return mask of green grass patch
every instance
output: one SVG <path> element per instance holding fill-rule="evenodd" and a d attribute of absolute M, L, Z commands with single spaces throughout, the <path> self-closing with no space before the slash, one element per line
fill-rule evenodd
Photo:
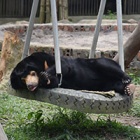
<path fill-rule="evenodd" d="M 132 82 L 136 85 L 140 85 L 140 71 L 134 69 L 130 69 L 128 70 L 127 71 L 128 75 L 132 78 Z"/>
<path fill-rule="evenodd" d="M 52 119 L 48 119 L 41 127 L 36 127 L 36 120 L 29 124 L 24 125 L 21 127 L 14 130 L 14 137 L 23 140 L 27 139 L 27 140 L 31 138 L 35 140 L 46 139 L 54 139 L 59 140 L 57 139 L 64 140 L 79 140 L 98 139 L 126 139 L 136 139 L 140 138 L 140 131 L 133 127 L 128 126 L 124 126 L 121 124 L 115 121 L 111 121 L 105 120 L 100 119 L 96 121 L 94 121 L 89 118 L 84 114 L 79 112 L 75 112 L 71 111 L 73 112 L 62 113 L 54 114 L 53 118 Z M 13 132 L 10 131 L 11 138 L 13 136 Z M 75 117 L 75 118 L 72 117 L 76 116 Z"/>
<path fill-rule="evenodd" d="M 138 100 L 134 100 L 133 106 L 128 112 L 129 115 L 133 116 L 140 117 L 140 99 Z"/>
<path fill-rule="evenodd" d="M 56 107 L 56 106 L 45 103 L 23 99 L 9 95 L 5 93 L 1 93 L 3 94 L 0 94 L 0 102 L 1 100 L 0 109 L 0 121 L 3 125 L 6 133 L 9 139 L 10 140 L 95 140 L 118 139 L 125 139 L 123 140 L 139 139 L 140 137 L 140 131 L 137 129 L 133 127 L 129 126 L 123 126 L 122 124 L 115 121 L 112 121 L 98 117 L 97 121 L 95 121 L 87 114 L 75 111 L 73 111 Z M 137 113 L 137 109 L 134 108 L 134 109 Z"/>

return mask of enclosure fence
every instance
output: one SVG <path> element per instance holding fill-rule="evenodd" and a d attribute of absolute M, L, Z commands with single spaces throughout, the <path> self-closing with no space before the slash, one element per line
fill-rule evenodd
<path fill-rule="evenodd" d="M 123 13 L 126 14 L 140 14 L 140 0 L 122 0 L 124 1 L 123 8 Z"/>
<path fill-rule="evenodd" d="M 99 6 L 100 4 L 100 0 L 68 0 L 68 12 L 69 16 L 88 16 L 97 15 L 98 13 Z"/>
<path fill-rule="evenodd" d="M 86 16 L 97 15 L 100 3 L 101 0 L 68 0 L 68 10 L 69 16 Z M 140 0 L 122 0 L 122 8 L 123 14 L 140 14 Z M 105 9 L 105 13 L 109 12 L 107 11 L 110 10 L 112 12 L 116 12 L 116 0 L 107 0 Z"/>
<path fill-rule="evenodd" d="M 31 9 L 33 1 L 34 0 L 0 0 L 0 17 L 3 18 L 25 18 L 30 16 Z M 92 16 L 97 15 L 100 3 L 101 0 L 68 0 L 68 15 L 71 16 Z M 140 14 L 140 0 L 122 0 L 123 15 L 124 14 Z M 106 6 L 105 9 L 105 14 L 109 10 L 113 12 L 116 12 L 116 0 L 107 0 Z M 40 7 L 38 6 L 37 18 L 39 15 L 39 11 Z"/>
<path fill-rule="evenodd" d="M 31 9 L 33 1 L 34 0 L 0 0 L 0 17 L 3 18 L 25 18 L 30 16 Z M 38 9 L 37 16 L 39 16 L 39 6 Z"/>

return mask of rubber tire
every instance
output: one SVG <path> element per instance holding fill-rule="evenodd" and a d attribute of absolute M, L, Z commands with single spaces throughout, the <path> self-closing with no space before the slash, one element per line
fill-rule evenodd
<path fill-rule="evenodd" d="M 38 101 L 45 102 L 56 105 L 62 107 L 71 109 L 76 110 L 82 112 L 88 113 L 92 113 L 101 114 L 101 113 L 106 114 L 120 113 L 128 111 L 132 105 L 133 97 L 133 95 L 129 96 L 125 95 L 120 95 L 119 93 L 115 93 L 115 96 L 112 98 L 108 98 L 101 95 L 95 94 L 79 91 L 68 89 L 59 88 L 51 89 L 38 89 L 37 91 L 33 92 L 31 92 L 27 90 L 15 90 L 10 87 L 8 92 L 13 95 L 24 98 L 32 100 L 36 100 Z"/>

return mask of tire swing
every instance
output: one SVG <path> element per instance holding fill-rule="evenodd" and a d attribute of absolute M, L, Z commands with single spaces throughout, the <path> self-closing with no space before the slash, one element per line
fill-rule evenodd
<path fill-rule="evenodd" d="M 132 105 L 132 103 L 133 95 L 128 96 L 126 95 L 122 95 L 118 93 L 115 93 L 115 96 L 111 98 L 108 98 L 104 96 L 95 93 L 97 92 L 89 93 L 83 91 L 79 91 L 68 89 L 59 88 L 51 89 L 39 89 L 33 93 L 27 90 L 15 90 L 10 87 L 9 92 L 11 94 L 20 97 L 32 100 L 36 100 L 53 104 L 58 106 L 75 110 L 82 112 L 89 113 L 97 113 L 95 114 L 103 113 L 110 114 L 115 113 L 119 113 L 127 111 Z M 56 71 L 58 75 L 61 75 L 60 52 L 58 44 L 58 35 L 56 11 L 56 5 L 55 0 L 51 0 L 51 7 L 52 19 L 53 27 L 54 39 L 55 53 L 56 67 Z M 24 51 L 22 57 L 23 58 L 24 58 L 29 55 L 28 54 L 29 46 L 35 18 L 36 13 L 39 0 L 34 0 L 33 3 L 31 14 L 30 18 L 29 25 L 27 32 L 26 40 L 24 46 Z M 124 70 L 124 66 L 123 64 L 124 60 L 123 56 L 122 37 L 122 17 L 121 4 L 121 0 L 117 0 L 117 14 L 118 32 L 119 52 L 120 60 L 122 69 Z M 103 14 L 105 5 L 106 4 L 106 0 L 101 0 L 101 2 L 95 32 L 93 43 L 90 53 L 90 57 L 93 57 L 95 51 L 101 24 Z"/>

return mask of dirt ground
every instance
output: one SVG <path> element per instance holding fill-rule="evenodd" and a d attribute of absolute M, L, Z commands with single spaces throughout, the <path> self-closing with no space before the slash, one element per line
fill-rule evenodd
<path fill-rule="evenodd" d="M 116 121 L 121 123 L 125 125 L 128 125 L 133 126 L 139 129 L 140 129 L 140 117 L 135 117 L 128 115 L 125 114 L 127 113 L 123 113 L 119 114 L 114 114 L 108 115 L 108 118 L 111 120 L 116 120 Z M 133 97 L 135 98 L 132 100 L 136 101 L 134 100 L 139 99 L 140 101 L 140 86 L 136 86 L 136 89 Z M 91 113 L 91 118 L 95 119 L 95 121 L 98 117 L 98 115 L 92 114 Z M 106 116 L 102 115 L 104 116 L 101 117 L 106 119 Z"/>
<path fill-rule="evenodd" d="M 140 117 L 125 116 L 121 116 L 123 115 L 119 116 L 116 116 L 111 119 L 116 119 L 117 121 L 122 123 L 126 125 L 128 125 L 135 126 L 135 127 L 140 129 Z M 136 89 L 134 95 L 134 100 L 137 99 L 139 99 L 140 101 L 140 86 L 136 86 Z"/>
<path fill-rule="evenodd" d="M 59 45 L 65 47 L 74 47 L 72 46 L 79 47 L 90 47 L 92 46 L 92 42 L 94 35 L 94 33 L 90 31 L 81 31 L 71 32 L 63 31 L 59 30 L 58 35 L 59 33 Z M 97 50 L 118 50 L 118 36 L 117 32 L 112 30 L 112 28 L 108 29 L 104 31 L 101 31 L 99 35 L 97 46 Z M 47 46 L 53 45 L 53 35 L 52 31 L 51 31 L 47 29 L 41 30 L 43 29 L 35 29 L 32 34 L 31 43 L 44 44 L 49 45 Z M 128 38 L 128 37 L 133 33 L 124 31 L 123 34 L 123 42 L 125 43 Z M 4 25 L 0 25 L 0 40 L 3 40 L 4 34 L 5 33 L 1 30 Z M 24 41 L 25 39 L 25 37 L 26 33 L 25 33 L 21 36 L 20 36 Z M 14 24 L 12 23 L 8 23 L 6 24 L 10 26 Z M 19 25 L 20 23 L 25 24 L 21 22 L 17 24 Z"/>
<path fill-rule="evenodd" d="M 93 32 L 90 31 L 86 32 L 73 32 L 59 31 L 59 44 L 60 46 L 69 47 L 73 46 L 80 47 L 91 47 L 92 45 L 93 36 L 94 36 Z M 97 50 L 117 50 L 118 48 L 118 35 L 116 31 L 112 31 L 111 29 L 106 31 L 101 31 L 99 35 L 97 46 Z M 53 45 L 53 33 L 50 31 L 37 29 L 33 31 L 33 33 L 32 37 L 31 42 L 45 44 L 49 45 Z M 125 32 L 124 30 L 123 35 L 123 42 L 125 43 L 128 38 L 131 34 L 130 32 Z M 24 37 L 23 35 L 23 39 L 25 39 Z"/>

